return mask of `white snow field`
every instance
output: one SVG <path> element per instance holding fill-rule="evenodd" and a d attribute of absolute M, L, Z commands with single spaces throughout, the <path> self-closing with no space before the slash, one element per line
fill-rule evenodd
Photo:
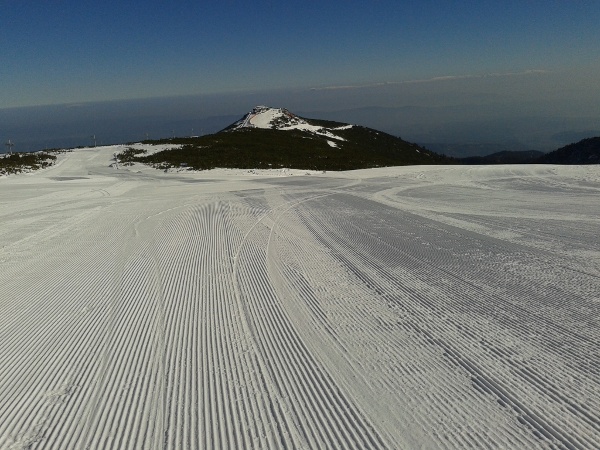
<path fill-rule="evenodd" d="M 599 448 L 600 436 L 600 166 L 449 166 L 405 167 L 287 177 L 231 171 L 166 173 L 139 166 L 117 169 L 109 166 L 118 147 L 103 147 L 64 154 L 56 166 L 38 172 L 0 178 L 0 449 L 327 449 Z"/>

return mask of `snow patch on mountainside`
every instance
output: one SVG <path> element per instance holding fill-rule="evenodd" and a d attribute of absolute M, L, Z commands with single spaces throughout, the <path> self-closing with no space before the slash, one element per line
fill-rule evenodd
<path fill-rule="evenodd" d="M 237 130 L 243 128 L 256 128 L 286 130 L 300 130 L 323 136 L 340 141 L 345 141 L 345 139 L 333 133 L 332 130 L 343 130 L 351 128 L 353 125 L 346 125 L 334 129 L 330 129 L 316 125 L 312 125 L 305 120 L 283 108 L 273 108 L 265 106 L 257 106 L 240 120 L 233 125 L 232 130 Z"/>

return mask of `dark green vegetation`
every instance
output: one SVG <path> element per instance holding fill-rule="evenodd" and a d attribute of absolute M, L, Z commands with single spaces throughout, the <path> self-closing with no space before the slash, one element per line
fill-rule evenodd
<path fill-rule="evenodd" d="M 141 149 L 137 149 L 130 147 L 121 152 L 118 156 L 118 160 L 120 164 L 127 166 L 131 165 L 138 160 L 139 155 L 146 153 L 146 151 Z"/>
<path fill-rule="evenodd" d="M 0 175 L 2 175 L 34 170 L 50 166 L 56 160 L 56 156 L 53 154 L 45 152 L 37 152 L 35 153 L 16 153 L 8 155 L 4 155 L 0 156 Z"/>
<path fill-rule="evenodd" d="M 300 130 L 285 130 L 250 128 L 245 128 L 193 138 L 174 139 L 146 142 L 154 144 L 180 144 L 183 148 L 163 151 L 149 156 L 133 156 L 131 160 L 151 164 L 158 168 L 166 168 L 186 166 L 192 169 L 201 170 L 216 168 L 266 169 L 273 168 L 284 168 L 314 170 L 348 170 L 389 166 L 451 163 L 451 159 L 436 154 L 424 148 L 388 134 L 359 126 L 343 130 L 335 130 L 335 135 L 346 140 L 344 141 Z M 343 126 L 344 124 L 334 122 L 310 120 L 310 124 L 329 128 Z"/>
<path fill-rule="evenodd" d="M 592 138 L 584 139 L 576 143 L 568 145 L 549 153 L 534 161 L 535 163 L 546 164 L 600 164 L 600 137 L 594 137 Z"/>

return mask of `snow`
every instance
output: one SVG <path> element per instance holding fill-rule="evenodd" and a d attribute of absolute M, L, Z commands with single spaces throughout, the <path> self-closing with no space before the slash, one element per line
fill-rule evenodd
<path fill-rule="evenodd" d="M 59 164 L 43 171 L 0 178 L 0 449 L 126 448 L 595 448 L 600 440 L 599 318 L 600 262 L 599 222 L 600 166 L 417 166 L 289 176 L 280 170 L 251 173 L 247 171 L 163 172 L 146 167 L 112 168 L 116 146 L 77 150 L 60 156 Z"/>
<path fill-rule="evenodd" d="M 260 128 L 270 128 L 273 121 L 278 118 L 283 116 L 282 110 L 268 109 L 252 116 L 249 121 L 249 124 L 255 127 Z"/>
<path fill-rule="evenodd" d="M 323 136 L 341 141 L 345 141 L 345 139 L 336 135 L 330 130 L 320 126 L 312 125 L 299 117 L 282 108 L 273 108 L 265 106 L 257 106 L 241 120 L 237 123 L 234 129 L 245 128 L 257 128 L 270 129 L 275 128 L 279 130 L 300 130 Z M 347 129 L 347 126 L 335 128 L 335 130 L 340 130 Z"/>

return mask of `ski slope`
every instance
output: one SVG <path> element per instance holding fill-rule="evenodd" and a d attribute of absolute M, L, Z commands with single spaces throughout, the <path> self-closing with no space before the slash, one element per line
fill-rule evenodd
<path fill-rule="evenodd" d="M 63 154 L 57 166 L 34 173 L 0 178 L 0 449 L 185 449 L 189 448 L 266 449 L 297 448 L 382 449 L 544 448 L 593 449 L 600 443 L 600 201 L 600 166 L 443 166 L 407 167 L 281 177 L 279 172 L 210 171 L 201 173 L 166 173 L 143 167 L 109 168 L 119 147 L 104 147 Z"/>

